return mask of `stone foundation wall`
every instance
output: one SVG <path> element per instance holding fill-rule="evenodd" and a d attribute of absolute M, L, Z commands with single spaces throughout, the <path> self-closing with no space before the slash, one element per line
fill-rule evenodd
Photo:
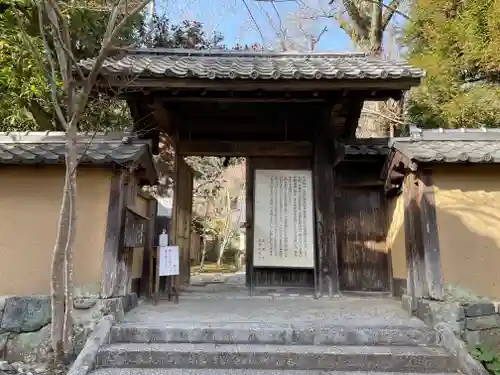
<path fill-rule="evenodd" d="M 420 298 L 417 302 L 417 309 L 411 313 L 422 320 L 428 325 L 434 327 L 440 323 L 446 323 L 452 328 L 456 336 L 468 344 L 483 344 L 500 349 L 500 304 L 478 297 L 477 299 L 473 299 L 454 301 L 434 301 Z M 407 311 L 411 311 L 411 297 L 405 295 L 403 298 L 403 306 Z"/>
<path fill-rule="evenodd" d="M 18 361 L 29 363 L 44 361 L 47 357 L 50 346 L 51 314 L 51 300 L 49 296 L 0 296 L 0 359 L 14 362 Z M 74 303 L 74 356 L 78 355 L 83 347 L 88 336 L 93 330 L 98 321 L 105 315 L 113 314 L 117 320 L 121 319 L 127 311 L 137 306 L 138 302 L 136 293 L 125 296 L 107 299 L 87 298 L 75 298 Z"/>

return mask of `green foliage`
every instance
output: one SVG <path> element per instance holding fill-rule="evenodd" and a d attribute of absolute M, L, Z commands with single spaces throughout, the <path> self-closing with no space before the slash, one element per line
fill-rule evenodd
<path fill-rule="evenodd" d="M 486 368 L 490 374 L 495 375 L 500 375 L 500 353 L 492 348 L 486 345 L 472 345 L 469 349 L 470 354 Z"/>
<path fill-rule="evenodd" d="M 37 16 L 36 3 L 31 0 L 0 0 L 0 131 L 15 130 L 62 130 L 55 120 L 48 81 L 45 76 L 48 72 L 48 66 L 45 56 Z M 172 25 L 167 17 L 155 16 L 150 24 L 146 25 L 145 14 L 141 13 L 124 28 L 118 38 L 120 45 L 133 47 L 206 48 L 218 46 L 222 39 L 222 35 L 214 35 L 212 39 L 206 35 L 200 22 L 185 21 L 178 25 Z M 74 6 L 61 2 L 62 10 L 67 16 L 73 44 L 73 54 L 77 60 L 95 57 L 98 53 L 109 17 L 109 11 Z M 84 130 L 120 130 L 130 127 L 133 123 L 128 106 L 112 92 L 112 95 L 99 94 L 91 98 L 79 122 L 79 129 Z"/>
<path fill-rule="evenodd" d="M 408 55 L 410 62 L 426 70 L 427 75 L 422 86 L 413 90 L 409 111 L 410 121 L 425 127 L 464 127 L 497 126 L 500 113 L 500 87 L 497 83 L 500 59 L 500 0 L 469 0 L 465 2 L 454 0 L 416 0 L 410 14 L 411 20 L 407 25 L 404 43 L 408 48 Z"/>
<path fill-rule="evenodd" d="M 45 79 L 44 67 L 32 52 L 33 48 L 41 52 L 43 47 L 42 40 L 33 34 L 33 27 L 36 23 L 32 15 L 31 6 L 28 1 L 0 0 L 0 122 L 1 130 L 27 130 L 31 128 L 44 128 L 50 125 L 52 120 L 47 113 L 50 108 L 50 92 Z"/>

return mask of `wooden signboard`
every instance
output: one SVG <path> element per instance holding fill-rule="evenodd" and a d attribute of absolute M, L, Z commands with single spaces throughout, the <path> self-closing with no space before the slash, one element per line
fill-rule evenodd
<path fill-rule="evenodd" d="M 255 267 L 310 268 L 314 268 L 314 241 L 312 172 L 307 170 L 255 170 L 254 216 L 254 252 L 253 263 Z"/>

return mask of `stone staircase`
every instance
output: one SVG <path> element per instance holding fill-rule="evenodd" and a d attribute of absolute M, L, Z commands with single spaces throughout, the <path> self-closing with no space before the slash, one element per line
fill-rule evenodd
<path fill-rule="evenodd" d="M 111 333 L 111 343 L 99 350 L 94 375 L 122 375 L 126 374 L 149 375 L 161 374 L 166 375 L 260 375 L 285 374 L 295 375 L 344 374 L 348 375 L 381 373 L 420 374 L 447 374 L 459 372 L 455 358 L 439 345 L 437 333 L 424 326 L 326 326 L 271 323 L 235 323 L 219 324 L 179 322 L 155 327 L 128 323 L 122 323 L 113 327 Z"/>

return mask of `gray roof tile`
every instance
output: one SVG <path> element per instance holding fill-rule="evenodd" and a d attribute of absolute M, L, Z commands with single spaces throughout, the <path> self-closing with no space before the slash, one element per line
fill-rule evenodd
<path fill-rule="evenodd" d="M 64 132 L 30 132 L 24 133 L 18 132 L 0 133 L 0 164 L 64 164 L 66 149 Z M 112 164 L 124 166 L 134 163 L 142 164 L 145 156 L 150 155 L 150 148 L 147 141 L 132 139 L 129 134 L 119 133 L 102 133 L 90 134 L 80 133 L 77 140 L 77 152 L 81 164 L 88 164 L 103 165 Z"/>
<path fill-rule="evenodd" d="M 391 143 L 392 149 L 400 152 L 411 160 L 423 163 L 461 163 L 465 162 L 478 163 L 500 163 L 500 129 L 488 129 L 484 128 L 476 129 L 442 129 L 424 130 L 417 128 L 411 127 L 410 137 L 392 139 Z"/>
<path fill-rule="evenodd" d="M 360 139 L 355 143 L 344 145 L 345 149 L 345 155 L 352 156 L 384 156 L 388 154 L 390 150 L 388 145 L 389 141 L 387 138 L 381 138 L 379 139 Z"/>
<path fill-rule="evenodd" d="M 164 77 L 183 78 L 187 77 L 211 79 L 365 79 L 381 79 L 420 78 L 424 76 L 424 71 L 414 67 L 402 61 L 388 60 L 368 56 L 364 54 L 350 53 L 345 54 L 337 53 L 288 53 L 203 51 L 176 49 L 141 49 L 136 50 L 124 50 L 118 56 L 106 59 L 100 74 L 105 75 L 132 75 L 142 77 Z M 81 60 L 79 64 L 83 72 L 89 72 L 93 65 L 94 59 Z"/>

